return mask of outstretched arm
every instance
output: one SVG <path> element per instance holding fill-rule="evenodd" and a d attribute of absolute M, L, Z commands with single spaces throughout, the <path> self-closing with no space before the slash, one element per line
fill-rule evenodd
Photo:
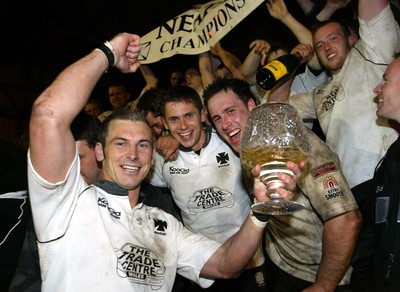
<path fill-rule="evenodd" d="M 269 0 L 266 4 L 267 9 L 272 17 L 280 21 L 289 28 L 291 32 L 295 35 L 300 44 L 307 44 L 312 45 L 312 35 L 310 30 L 290 14 L 284 1 L 285 0 Z M 308 60 L 308 65 L 314 69 L 321 69 L 321 66 L 316 55 L 314 55 Z"/>
<path fill-rule="evenodd" d="M 389 4 L 388 0 L 359 0 L 358 7 L 358 14 L 359 18 L 364 19 L 362 20 L 368 21 L 372 19 Z"/>
<path fill-rule="evenodd" d="M 153 72 L 149 65 L 146 65 L 144 64 L 140 66 L 140 70 L 144 79 L 146 83 L 145 87 L 142 90 L 139 96 L 139 97 L 143 95 L 144 92 L 151 88 L 153 88 L 157 87 L 158 83 L 158 79 L 154 73 Z"/>
<path fill-rule="evenodd" d="M 30 124 L 30 155 L 34 168 L 44 179 L 54 183 L 64 179 L 75 154 L 75 143 L 70 130 L 70 124 L 75 117 L 82 109 L 86 103 L 94 87 L 102 75 L 109 67 L 108 59 L 102 51 L 96 49 L 64 70 L 42 94 L 38 97 L 33 106 Z M 139 36 L 125 33 L 120 33 L 109 42 L 114 52 L 115 66 L 123 72 L 135 72 L 140 64 L 137 60 L 140 49 Z"/>
<path fill-rule="evenodd" d="M 198 60 L 199 64 L 199 70 L 201 75 L 203 88 L 205 88 L 215 80 L 216 78 L 213 71 L 211 57 L 210 58 L 210 53 L 208 50 L 207 52 L 201 53 Z"/>
<path fill-rule="evenodd" d="M 325 21 L 330 19 L 331 17 L 338 9 L 346 7 L 351 1 L 352 0 L 327 0 L 326 3 L 320 12 L 316 15 L 316 19 L 321 22 Z"/>
<path fill-rule="evenodd" d="M 251 50 L 244 61 L 241 68 L 242 74 L 245 80 L 250 84 L 256 84 L 256 74 L 258 69 L 260 65 L 264 65 L 266 61 L 270 48 L 270 44 L 264 40 L 254 40 L 249 47 Z"/>

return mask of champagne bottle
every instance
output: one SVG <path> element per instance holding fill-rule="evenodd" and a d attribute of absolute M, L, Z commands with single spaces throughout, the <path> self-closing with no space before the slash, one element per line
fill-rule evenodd
<path fill-rule="evenodd" d="M 257 71 L 256 78 L 258 85 L 265 90 L 271 90 L 275 85 L 280 84 L 286 81 L 294 74 L 301 64 L 302 58 L 299 54 L 286 54 L 288 55 L 283 55 L 273 60 Z"/>

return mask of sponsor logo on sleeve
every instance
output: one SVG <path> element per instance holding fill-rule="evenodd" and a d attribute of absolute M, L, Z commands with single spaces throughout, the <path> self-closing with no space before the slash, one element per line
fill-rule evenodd
<path fill-rule="evenodd" d="M 310 170 L 309 174 L 310 173 L 314 180 L 320 178 L 320 177 L 329 173 L 337 171 L 337 168 L 334 162 L 332 161 L 331 161 L 324 164 L 318 166 Z"/>
<path fill-rule="evenodd" d="M 325 196 L 326 200 L 329 200 L 340 197 L 343 197 L 344 194 L 343 193 L 339 187 L 337 182 L 334 177 L 330 176 L 328 177 L 326 177 L 323 182 L 323 186 L 326 191 Z"/>

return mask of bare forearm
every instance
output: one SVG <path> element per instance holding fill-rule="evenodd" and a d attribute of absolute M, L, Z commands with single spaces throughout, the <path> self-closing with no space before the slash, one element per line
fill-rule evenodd
<path fill-rule="evenodd" d="M 256 76 L 257 70 L 260 65 L 261 58 L 262 56 L 251 51 L 243 63 L 241 68 L 241 72 L 245 79 L 249 84 L 253 84 L 256 83 Z"/>
<path fill-rule="evenodd" d="M 199 60 L 198 58 L 199 64 L 199 68 L 202 80 L 203 86 L 203 87 L 207 87 L 210 84 L 215 80 L 215 76 L 212 70 L 212 65 L 211 60 L 209 54 L 209 52 L 204 52 L 199 55 Z"/>
<path fill-rule="evenodd" d="M 358 14 L 359 18 L 364 19 L 362 20 L 368 21 L 372 19 L 389 4 L 388 0 L 359 0 L 358 7 Z"/>
<path fill-rule="evenodd" d="M 213 255 L 202 269 L 201 274 L 203 277 L 218 278 L 232 278 L 238 276 L 250 260 L 254 255 L 259 245 L 264 232 L 264 227 L 258 226 L 248 217 L 239 231 L 222 245 Z"/>
<path fill-rule="evenodd" d="M 295 36 L 299 42 L 300 43 L 307 44 L 311 44 L 312 46 L 312 35 L 310 30 L 306 27 L 290 14 L 288 14 L 285 18 L 281 19 L 281 22 L 287 26 Z"/>
<path fill-rule="evenodd" d="M 311 10 L 312 9 L 314 4 L 313 1 L 309 0 L 297 0 L 297 1 L 299 5 L 302 9 L 305 14 L 308 14 Z"/>
<path fill-rule="evenodd" d="M 349 267 L 358 236 L 361 222 L 361 217 L 358 211 L 352 211 L 331 219 L 324 224 L 323 241 L 323 252 L 321 262 L 317 274 L 315 285 L 323 288 L 323 291 L 333 291 L 342 279 Z"/>

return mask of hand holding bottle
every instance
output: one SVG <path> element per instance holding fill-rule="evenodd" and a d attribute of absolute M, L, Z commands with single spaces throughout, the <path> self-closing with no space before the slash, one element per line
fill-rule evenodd
<path fill-rule="evenodd" d="M 271 48 L 270 44 L 266 41 L 264 40 L 258 39 L 251 42 L 251 43 L 249 47 L 251 50 L 253 54 L 260 55 L 261 57 L 260 64 L 263 65 L 264 65 L 267 59 L 268 55 L 269 52 Z"/>
<path fill-rule="evenodd" d="M 309 44 L 298 44 L 292 49 L 291 54 L 298 55 L 302 57 L 302 59 L 301 63 L 304 63 L 308 61 L 312 58 L 314 54 L 314 50 L 312 46 Z"/>

